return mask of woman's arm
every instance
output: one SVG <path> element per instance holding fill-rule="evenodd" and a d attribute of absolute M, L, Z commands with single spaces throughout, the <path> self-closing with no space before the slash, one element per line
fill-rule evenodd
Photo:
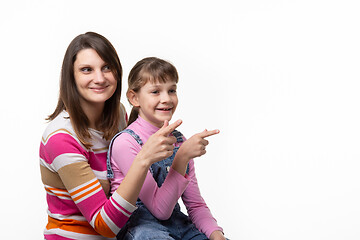
<path fill-rule="evenodd" d="M 116 235 L 126 222 L 136 207 L 129 203 L 118 194 L 114 194 L 108 200 L 98 179 L 95 175 L 88 162 L 89 153 L 84 149 L 72 135 L 65 131 L 61 131 L 42 141 L 40 148 L 40 158 L 42 178 L 48 196 L 49 210 L 51 214 L 59 215 L 59 219 L 68 214 L 77 213 L 79 210 L 84 217 L 99 234 L 109 237 L 115 237 Z M 54 224 L 61 226 L 61 220 L 53 219 Z"/>
<path fill-rule="evenodd" d="M 139 193 L 139 197 L 154 216 L 162 220 L 168 219 L 171 215 L 173 209 L 177 201 L 180 197 L 188 184 L 190 179 L 181 175 L 171 168 L 167 177 L 161 187 L 159 188 L 156 182 L 151 174 L 148 170 L 151 165 L 145 164 L 146 166 L 142 169 L 144 172 L 146 167 L 146 175 L 142 182 L 144 182 L 141 190 Z M 151 139 L 149 138 L 142 149 L 132 136 L 125 133 L 116 138 L 113 144 L 111 158 L 112 163 L 111 164 L 114 175 L 114 179 L 111 179 L 113 189 L 117 187 L 116 185 L 122 186 L 126 178 L 130 176 L 132 169 L 134 172 L 138 171 L 136 162 L 141 152 L 145 150 L 146 145 L 150 143 Z M 121 182 L 122 178 L 126 175 L 125 179 Z"/>
<path fill-rule="evenodd" d="M 126 176 L 116 191 L 116 192 L 130 203 L 135 204 L 147 176 L 148 170 L 152 163 L 156 162 L 171 156 L 174 147 L 173 145 L 176 141 L 175 137 L 169 137 L 169 134 L 177 128 L 183 121 L 179 120 L 170 125 L 165 121 L 163 126 L 155 134 L 151 136 L 138 154 L 133 159 L 132 156 L 128 149 L 120 149 L 116 140 L 114 141 L 113 150 L 118 148 L 120 151 L 113 151 L 112 156 L 114 162 L 121 163 L 117 166 L 122 166 L 123 162 L 127 167 L 131 161 L 132 162 L 129 168 L 125 170 Z M 122 162 L 121 155 L 126 154 L 126 153 L 130 153 L 126 160 Z"/>

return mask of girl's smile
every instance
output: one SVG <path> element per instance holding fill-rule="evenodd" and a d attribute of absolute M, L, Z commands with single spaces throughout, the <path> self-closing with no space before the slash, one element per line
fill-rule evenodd
<path fill-rule="evenodd" d="M 170 81 L 163 83 L 158 82 L 154 83 L 148 81 L 145 85 L 140 88 L 140 90 L 136 93 L 132 91 L 128 92 L 128 97 L 131 102 L 133 106 L 139 107 L 139 114 L 142 118 L 155 126 L 160 127 L 162 126 L 165 120 L 170 121 L 176 109 L 178 102 L 177 93 L 176 91 L 177 87 L 175 82 Z"/>

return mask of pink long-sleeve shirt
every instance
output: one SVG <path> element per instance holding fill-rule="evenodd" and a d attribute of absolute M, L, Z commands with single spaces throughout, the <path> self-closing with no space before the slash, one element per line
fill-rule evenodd
<path fill-rule="evenodd" d="M 164 182 L 159 189 L 158 185 L 149 170 L 139 196 L 140 199 L 154 216 L 161 220 L 165 220 L 169 218 L 179 198 L 181 197 L 187 209 L 190 218 L 197 228 L 202 231 L 208 238 L 213 231 L 218 230 L 222 231 L 222 228 L 218 226 L 216 220 L 212 215 L 200 193 L 195 173 L 194 161 L 190 159 L 189 166 L 189 173 L 184 176 L 171 168 Z M 111 194 L 115 191 L 126 175 L 135 157 L 142 148 L 135 139 L 128 133 L 123 133 L 115 139 L 112 149 L 111 158 L 111 165 L 114 173 L 114 177 L 111 181 Z M 144 145 L 150 136 L 159 130 L 159 128 L 149 123 L 140 117 L 136 121 L 131 124 L 128 128 L 134 131 L 140 137 Z M 181 146 L 181 143 L 176 143 L 176 146 Z"/>

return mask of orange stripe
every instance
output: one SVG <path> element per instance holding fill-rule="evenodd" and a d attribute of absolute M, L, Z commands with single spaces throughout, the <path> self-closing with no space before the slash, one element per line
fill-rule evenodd
<path fill-rule="evenodd" d="M 46 229 L 61 229 L 66 231 L 84 234 L 95 235 L 99 235 L 92 227 L 87 221 L 81 221 L 70 219 L 59 220 L 52 218 L 48 215 L 48 223 L 46 227 Z"/>
<path fill-rule="evenodd" d="M 94 181 L 94 182 L 87 185 L 75 191 L 70 193 L 71 195 L 72 196 L 86 189 L 87 188 L 88 188 L 98 183 L 98 181 Z"/>
<path fill-rule="evenodd" d="M 68 191 L 64 189 L 60 189 L 52 187 L 44 187 L 50 190 L 54 190 L 59 191 L 66 192 Z"/>
<path fill-rule="evenodd" d="M 70 200 L 70 196 L 67 194 L 62 194 L 56 193 L 51 191 L 45 187 L 45 190 L 49 193 L 51 193 L 57 196 L 68 197 Z"/>
<path fill-rule="evenodd" d="M 94 222 L 94 225 L 97 232 L 101 233 L 101 235 L 102 235 L 109 238 L 114 238 L 116 236 L 111 230 L 108 226 L 103 219 L 101 215 L 101 213 L 99 213 L 96 218 Z"/>
<path fill-rule="evenodd" d="M 76 201 L 85 196 L 95 191 L 100 188 L 101 188 L 101 185 L 99 185 L 93 189 L 90 190 L 82 194 L 75 198 L 73 198 L 73 201 Z"/>

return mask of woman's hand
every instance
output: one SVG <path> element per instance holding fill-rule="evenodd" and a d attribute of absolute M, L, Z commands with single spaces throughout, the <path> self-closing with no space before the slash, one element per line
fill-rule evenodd
<path fill-rule="evenodd" d="M 178 172 L 183 175 L 185 175 L 188 162 L 192 159 L 196 157 L 200 157 L 206 153 L 206 146 L 210 143 L 205 138 L 219 133 L 220 131 L 216 129 L 216 130 L 207 131 L 206 129 L 202 132 L 194 135 L 183 143 L 175 156 L 172 166 L 172 168 Z"/>
<path fill-rule="evenodd" d="M 170 125 L 166 119 L 163 125 L 156 133 L 149 137 L 147 141 L 143 146 L 141 150 L 138 154 L 136 158 L 144 160 L 149 166 L 154 163 L 162 160 L 169 157 L 173 154 L 174 144 L 176 142 L 176 138 L 173 136 L 169 136 L 171 132 L 175 130 L 179 126 L 180 126 L 183 121 L 179 120 L 174 123 Z"/>
<path fill-rule="evenodd" d="M 209 239 L 212 240 L 226 240 L 226 239 L 222 232 L 217 230 L 217 231 L 212 232 L 212 234 L 211 234 Z"/>

